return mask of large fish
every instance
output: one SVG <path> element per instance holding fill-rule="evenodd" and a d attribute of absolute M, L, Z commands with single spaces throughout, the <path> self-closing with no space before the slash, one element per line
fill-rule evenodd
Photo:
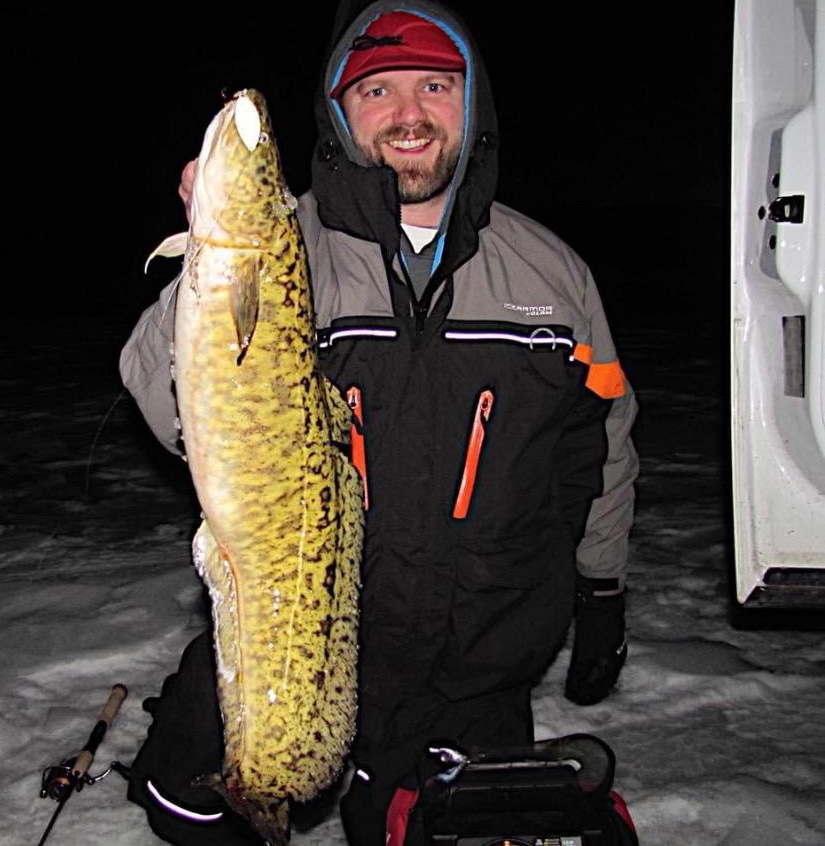
<path fill-rule="evenodd" d="M 225 750 L 222 773 L 213 783 L 266 840 L 279 845 L 289 840 L 288 801 L 309 799 L 338 776 L 354 732 L 356 703 L 357 588 L 363 520 L 359 477 L 339 448 L 350 437 L 350 408 L 320 373 L 315 346 L 315 325 L 306 258 L 295 213 L 296 202 L 285 186 L 264 100 L 258 92 L 245 89 L 229 100 L 207 129 L 195 176 L 191 224 L 177 297 L 174 350 L 175 385 L 184 446 L 204 518 L 194 542 L 195 564 L 211 595 L 220 705 L 224 722 Z"/>

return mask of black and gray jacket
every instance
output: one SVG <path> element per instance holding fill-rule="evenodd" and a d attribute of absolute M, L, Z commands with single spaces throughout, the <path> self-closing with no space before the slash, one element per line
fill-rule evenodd
<path fill-rule="evenodd" d="M 590 577 L 624 579 L 637 461 L 629 435 L 636 405 L 618 362 L 596 287 L 584 262 L 542 225 L 494 201 L 497 168 L 497 126 L 486 74 L 464 26 L 441 9 L 426 2 L 377 2 L 367 8 L 343 33 L 332 52 L 323 87 L 327 90 L 350 43 L 381 10 L 406 9 L 432 16 L 458 41 L 468 61 L 466 141 L 443 223 L 433 249 L 432 273 L 421 297 L 416 297 L 406 268 L 395 175 L 388 167 L 365 167 L 337 108 L 322 92 L 315 105 L 320 134 L 313 162 L 313 191 L 301 197 L 298 212 L 311 266 L 322 368 L 352 405 L 363 441 L 369 507 L 363 571 L 362 658 L 367 697 L 392 684 L 394 695 L 426 682 L 455 699 L 535 679 L 562 642 L 572 613 L 575 569 Z M 164 297 L 143 315 L 121 356 L 122 376 L 158 437 L 172 450 L 177 439 L 169 372 L 172 312 Z"/>

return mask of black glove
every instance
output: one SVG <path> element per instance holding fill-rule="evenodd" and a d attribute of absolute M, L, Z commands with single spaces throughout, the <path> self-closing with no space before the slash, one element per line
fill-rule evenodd
<path fill-rule="evenodd" d="M 575 617 L 575 632 L 572 656 L 565 687 L 565 697 L 579 705 L 590 705 L 598 703 L 606 697 L 615 683 L 626 658 L 627 650 L 625 639 L 625 599 L 617 579 L 594 579 L 578 576 Z"/>

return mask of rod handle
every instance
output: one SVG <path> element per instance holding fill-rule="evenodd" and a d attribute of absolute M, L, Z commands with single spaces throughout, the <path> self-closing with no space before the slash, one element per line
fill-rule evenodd
<path fill-rule="evenodd" d="M 116 683 L 113 687 L 99 716 L 98 721 L 89 737 L 85 746 L 78 755 L 72 769 L 72 773 L 75 778 L 81 778 L 88 770 L 94 758 L 94 754 L 108 727 L 112 722 L 117 714 L 128 692 L 126 686 Z"/>
<path fill-rule="evenodd" d="M 99 716 L 99 721 L 105 722 L 108 727 L 112 723 L 128 693 L 127 688 L 122 684 L 115 684 L 112 689 L 108 698 Z"/>

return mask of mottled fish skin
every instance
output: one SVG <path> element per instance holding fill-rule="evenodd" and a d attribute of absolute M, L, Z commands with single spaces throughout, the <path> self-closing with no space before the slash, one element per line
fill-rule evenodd
<path fill-rule="evenodd" d="M 340 772 L 354 731 L 356 708 L 357 586 L 363 529 L 360 481 L 336 444 L 347 440 L 351 413 L 339 393 L 323 379 L 317 360 L 314 317 L 306 259 L 292 199 L 284 183 L 263 97 L 249 89 L 230 100 L 208 130 L 195 177 L 192 226 L 178 292 L 175 328 L 175 386 L 186 456 L 205 519 L 194 540 L 195 563 L 211 594 L 220 705 L 224 723 L 225 751 L 220 788 L 235 811 L 247 817 L 266 840 L 278 845 L 288 841 L 288 800 L 307 800 L 332 782 Z M 250 104 L 262 120 L 257 143 L 244 142 L 237 126 L 251 118 Z"/>

